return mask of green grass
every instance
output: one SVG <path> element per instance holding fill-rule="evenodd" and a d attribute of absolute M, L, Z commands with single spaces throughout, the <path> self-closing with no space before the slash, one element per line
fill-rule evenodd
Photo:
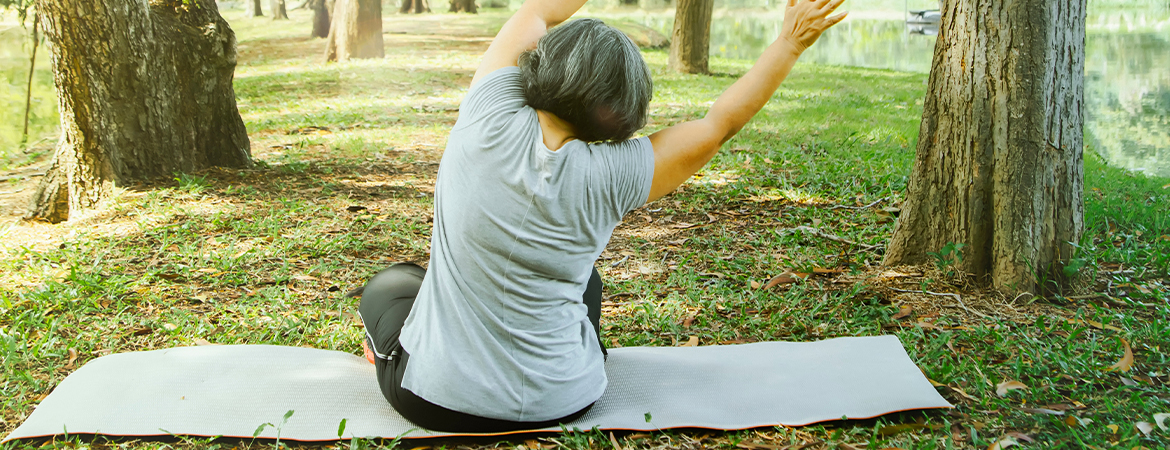
<path fill-rule="evenodd" d="M 29 54 L 31 50 L 31 41 L 26 30 L 13 17 L 0 11 L 0 170 L 5 170 L 36 158 L 52 146 L 38 141 L 55 135 L 58 124 L 58 113 L 55 93 L 53 89 L 52 74 L 49 67 L 50 49 L 43 45 L 38 49 L 37 62 L 33 79 L 28 138 L 23 136 L 25 103 L 28 84 Z M 24 26 L 32 27 L 30 22 Z"/>
<path fill-rule="evenodd" d="M 996 298 L 930 267 L 898 269 L 918 276 L 882 278 L 879 253 L 785 230 L 806 224 L 863 244 L 883 244 L 892 232 L 892 218 L 880 209 L 900 203 L 913 157 L 927 75 L 801 64 L 761 114 L 684 188 L 627 216 L 598 264 L 606 285 L 602 338 L 612 345 L 677 345 L 697 336 L 701 345 L 772 340 L 806 341 L 845 336 L 898 335 L 913 360 L 958 409 L 896 414 L 869 420 L 721 433 L 692 431 L 615 435 L 624 448 L 727 448 L 814 443 L 810 448 L 983 448 L 1015 431 L 1036 440 L 1026 448 L 1166 448 L 1170 433 L 1158 430 L 1144 437 L 1133 425 L 1170 410 L 1170 307 L 1167 303 L 1170 181 L 1108 168 L 1090 154 L 1086 159 L 1086 232 L 1078 255 L 1087 262 L 1075 294 L 1028 303 Z M 126 189 L 106 212 L 63 225 L 0 223 L 0 433 L 7 434 L 74 368 L 105 354 L 203 343 L 307 346 L 358 353 L 361 330 L 353 318 L 357 302 L 342 295 L 391 262 L 427 259 L 434 175 L 457 106 L 499 14 L 387 18 L 387 59 L 327 65 L 321 62 L 322 40 L 307 40 L 308 16 L 296 10 L 290 23 L 240 17 L 239 11 L 228 11 L 241 46 L 235 89 L 258 163 L 253 170 L 213 170 Z M 664 52 L 647 51 L 656 86 L 648 132 L 698 116 L 751 62 L 715 58 L 712 77 L 667 73 Z M 610 448 L 609 435 L 584 431 L 532 441 L 449 441 L 427 443 L 441 448 L 551 445 L 560 448 Z M 274 443 L 183 438 L 173 442 L 130 440 L 106 446 L 204 448 L 271 447 Z M 817 268 L 840 271 L 772 289 L 752 288 L 787 269 L 809 273 Z M 1123 374 L 1104 370 L 1121 359 L 1124 338 L 1135 354 L 1134 369 Z M 958 292 L 966 302 L 962 308 L 944 297 L 898 291 Z M 1014 379 L 1029 387 L 998 396 L 994 385 Z M 88 446 L 73 439 L 51 441 L 47 448 Z M 440 21 L 455 38 L 426 35 Z M 1062 410 L 1062 416 L 1031 412 L 1019 408 Z M 2 445 L 3 450 L 41 445 L 35 442 Z M 357 449 L 391 444 L 358 440 Z"/>

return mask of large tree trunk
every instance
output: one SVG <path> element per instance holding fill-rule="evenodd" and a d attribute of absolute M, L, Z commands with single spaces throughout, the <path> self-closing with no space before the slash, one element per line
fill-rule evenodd
<path fill-rule="evenodd" d="M 325 0 L 309 0 L 307 4 L 313 12 L 313 28 L 311 33 L 311 37 L 327 38 L 329 34 L 331 13 L 330 8 L 331 4 Z"/>
<path fill-rule="evenodd" d="M 353 58 L 384 58 L 384 47 L 382 29 L 381 0 L 337 0 L 334 6 L 326 50 L 326 61 L 343 61 Z"/>
<path fill-rule="evenodd" d="M 449 12 L 460 12 L 477 13 L 477 6 L 475 0 L 450 0 L 450 7 Z"/>
<path fill-rule="evenodd" d="M 213 0 L 195 0 L 185 5 L 182 0 L 155 0 L 149 4 L 135 0 L 109 0 L 98 2 L 67 0 L 41 0 L 38 5 L 52 49 L 52 62 L 60 112 L 62 136 L 53 161 L 32 202 L 29 217 L 57 222 L 68 218 L 71 213 L 95 208 L 117 184 L 196 171 L 210 166 L 245 167 L 250 165 L 249 139 L 237 109 L 232 82 L 236 62 L 234 33 L 220 16 Z"/>
<path fill-rule="evenodd" d="M 673 28 L 668 63 L 670 69 L 685 73 L 695 73 L 704 74 L 708 73 L 708 62 L 710 27 L 713 7 L 713 0 L 676 0 L 676 13 Z"/>
<path fill-rule="evenodd" d="M 261 0 L 246 0 L 247 2 L 249 15 L 253 17 L 263 16 L 261 5 Z"/>
<path fill-rule="evenodd" d="M 889 265 L 925 263 L 932 260 L 927 252 L 937 252 L 949 243 L 965 244 L 959 269 L 1008 292 L 1041 294 L 1063 281 L 1062 271 L 1083 231 L 1083 89 L 1086 0 L 1020 0 L 1011 2 L 946 0 L 937 40 L 913 172 L 909 182 L 907 198 L 884 262 Z M 1038 286 L 1044 279 L 1055 283 Z"/>
<path fill-rule="evenodd" d="M 429 4 L 427 0 L 402 0 L 400 8 L 400 13 L 419 13 L 430 12 Z"/>
<path fill-rule="evenodd" d="M 270 8 L 273 12 L 273 20 L 288 20 L 285 0 L 270 0 Z"/>

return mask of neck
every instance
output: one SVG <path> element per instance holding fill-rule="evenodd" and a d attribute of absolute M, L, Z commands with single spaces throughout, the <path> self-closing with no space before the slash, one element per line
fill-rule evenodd
<path fill-rule="evenodd" d="M 543 142 L 546 147 L 552 151 L 557 151 L 566 143 L 576 138 L 572 125 L 553 114 L 549 112 L 541 110 L 537 110 L 537 114 L 543 137 Z"/>

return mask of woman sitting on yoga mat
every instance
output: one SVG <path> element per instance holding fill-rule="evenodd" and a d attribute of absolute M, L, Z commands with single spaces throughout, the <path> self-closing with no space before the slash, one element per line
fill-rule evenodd
<path fill-rule="evenodd" d="M 645 123 L 652 88 L 649 71 L 636 46 L 620 32 L 597 20 L 576 20 L 552 29 L 579 9 L 585 0 L 528 0 L 504 26 L 489 47 L 465 97 L 440 164 L 435 188 L 434 217 L 429 270 L 410 264 L 396 265 L 378 274 L 365 286 L 359 310 L 367 334 L 364 346 L 374 363 L 381 390 L 400 415 L 424 428 L 452 432 L 497 432 L 554 426 L 580 418 L 602 394 L 607 384 L 599 328 L 602 283 L 594 264 L 624 214 L 670 192 L 695 173 L 766 104 L 803 51 L 845 14 L 828 17 L 844 0 L 789 0 L 780 37 L 765 51 L 753 68 L 718 98 L 705 118 L 675 125 L 645 137 L 630 139 Z"/>

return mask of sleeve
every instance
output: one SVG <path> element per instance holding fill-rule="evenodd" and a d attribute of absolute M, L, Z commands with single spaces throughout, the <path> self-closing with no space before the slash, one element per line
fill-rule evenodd
<path fill-rule="evenodd" d="M 595 172 L 598 176 L 593 177 L 594 183 L 600 183 L 592 188 L 605 193 L 613 213 L 620 217 L 646 203 L 649 196 L 654 174 L 654 158 L 653 149 L 648 136 L 616 143 L 595 145 L 590 146 Z"/>
<path fill-rule="evenodd" d="M 526 104 L 519 75 L 519 68 L 514 66 L 507 66 L 496 70 L 485 76 L 469 89 L 460 106 L 459 115 L 454 129 L 459 129 L 481 121 L 486 118 L 506 114 L 513 114 Z"/>

